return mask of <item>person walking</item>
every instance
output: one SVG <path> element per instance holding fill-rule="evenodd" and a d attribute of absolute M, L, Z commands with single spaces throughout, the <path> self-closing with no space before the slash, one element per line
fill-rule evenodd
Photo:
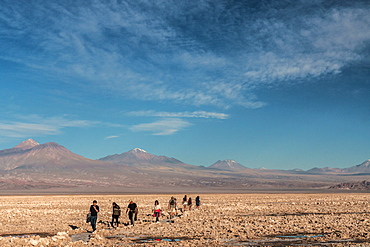
<path fill-rule="evenodd" d="M 196 204 L 196 208 L 199 209 L 200 205 L 200 196 L 197 196 L 195 200 Z"/>
<path fill-rule="evenodd" d="M 90 206 L 90 210 L 89 210 L 91 215 L 90 220 L 93 231 L 93 232 L 96 231 L 96 226 L 97 218 L 99 211 L 99 205 L 98 207 L 97 202 L 95 199 L 93 202 L 93 205 Z"/>
<path fill-rule="evenodd" d="M 168 204 L 168 208 L 170 215 L 170 219 L 174 217 L 175 213 L 177 213 L 177 205 L 176 198 L 175 198 L 172 196 Z"/>
<path fill-rule="evenodd" d="M 128 212 L 128 216 L 130 220 L 131 225 L 134 226 L 134 221 L 137 220 L 138 208 L 136 203 L 134 203 L 131 199 L 130 202 L 126 210 L 126 215 Z"/>
<path fill-rule="evenodd" d="M 153 214 L 154 214 L 156 218 L 156 222 L 159 222 L 159 218 L 161 213 L 161 207 L 157 199 L 154 204 L 153 210 Z"/>
<path fill-rule="evenodd" d="M 121 210 L 119 205 L 114 202 L 112 204 L 113 209 L 112 214 L 112 219 L 111 226 L 114 227 L 114 220 L 116 224 L 116 228 L 117 227 L 119 226 L 119 222 L 118 220 L 121 214 Z"/>
<path fill-rule="evenodd" d="M 186 194 L 183 198 L 182 204 L 183 206 L 183 211 L 186 211 L 186 208 L 188 204 L 187 200 L 187 196 Z"/>
<path fill-rule="evenodd" d="M 192 208 L 192 198 L 189 197 L 187 204 L 188 204 L 188 210 L 190 211 Z"/>

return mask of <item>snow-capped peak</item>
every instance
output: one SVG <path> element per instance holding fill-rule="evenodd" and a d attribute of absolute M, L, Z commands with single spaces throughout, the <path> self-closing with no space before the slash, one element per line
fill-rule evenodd
<path fill-rule="evenodd" d="M 33 145 L 39 145 L 39 143 L 32 139 L 29 139 L 25 141 Z"/>
<path fill-rule="evenodd" d="M 135 148 L 131 150 L 131 152 L 138 153 L 148 153 L 144 150 L 139 148 Z"/>
<path fill-rule="evenodd" d="M 224 161 L 230 164 L 231 163 L 237 163 L 237 162 L 231 159 L 228 159 L 224 160 Z"/>
<path fill-rule="evenodd" d="M 32 139 L 28 139 L 28 140 L 22 142 L 15 147 L 16 148 L 32 148 L 36 146 L 40 145 L 40 144 Z"/>

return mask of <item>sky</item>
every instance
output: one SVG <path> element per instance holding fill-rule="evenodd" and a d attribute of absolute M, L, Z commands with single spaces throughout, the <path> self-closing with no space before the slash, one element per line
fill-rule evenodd
<path fill-rule="evenodd" d="M 208 166 L 219 160 L 231 159 L 250 168 L 289 169 L 299 168 L 305 170 L 315 167 L 351 167 L 370 158 L 370 1 L 295 0 L 273 1 L 193 0 L 185 1 L 163 0 L 150 1 L 134 0 L 60 0 L 56 1 L 20 0 L 0 0 L 0 149 L 11 148 L 30 137 L 40 143 L 55 142 L 86 158 L 95 159 L 140 148 L 152 154 L 173 157 L 189 164 Z"/>

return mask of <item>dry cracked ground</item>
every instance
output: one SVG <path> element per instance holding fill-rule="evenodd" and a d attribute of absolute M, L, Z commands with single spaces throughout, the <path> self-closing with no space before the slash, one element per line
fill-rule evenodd
<path fill-rule="evenodd" d="M 0 196 L 0 246 L 155 246 L 341 246 L 370 246 L 370 194 L 201 194 L 201 208 L 181 213 L 172 222 L 168 220 L 167 205 L 171 195 L 123 195 L 45 196 Z M 118 203 L 122 208 L 126 208 L 130 198 L 138 204 L 140 210 L 136 224 L 132 227 L 122 224 L 117 228 L 112 228 L 107 224 L 111 219 L 111 205 L 113 201 Z M 98 230 L 90 234 L 91 226 L 85 222 L 87 213 L 92 200 L 97 200 L 101 210 L 98 220 Z M 154 219 L 150 214 L 155 200 L 159 200 L 164 210 L 160 223 L 154 223 Z M 123 224 L 128 222 L 127 215 L 123 215 L 120 220 Z M 175 195 L 179 202 L 184 195 Z M 194 199 L 198 195 L 187 195 Z"/>

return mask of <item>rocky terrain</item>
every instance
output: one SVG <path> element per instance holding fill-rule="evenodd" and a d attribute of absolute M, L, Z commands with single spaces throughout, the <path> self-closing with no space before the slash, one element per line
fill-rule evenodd
<path fill-rule="evenodd" d="M 172 221 L 168 221 L 167 204 L 171 195 L 124 195 L 58 196 L 0 196 L 0 225 L 1 229 L 0 246 L 145 246 L 303 246 L 370 246 L 370 194 L 201 194 L 201 208 L 181 213 Z M 118 203 L 124 210 L 131 198 L 138 204 L 140 212 L 135 226 L 127 226 L 122 224 L 117 228 L 113 228 L 108 225 L 112 212 L 111 205 L 113 201 Z M 86 214 L 91 203 L 96 198 L 101 211 L 98 220 L 98 230 L 90 234 L 91 226 L 85 222 Z M 155 200 L 159 200 L 162 205 L 163 213 L 160 223 L 154 223 L 154 218 L 150 215 Z M 124 215 L 120 218 L 121 223 L 127 223 L 129 219 Z M 179 202 L 184 195 L 175 195 Z M 194 199 L 197 194 L 187 194 Z"/>
<path fill-rule="evenodd" d="M 353 182 L 349 182 L 343 183 L 329 187 L 329 189 L 333 189 L 350 190 L 370 190 L 370 181 L 364 180 L 363 181 Z"/>

